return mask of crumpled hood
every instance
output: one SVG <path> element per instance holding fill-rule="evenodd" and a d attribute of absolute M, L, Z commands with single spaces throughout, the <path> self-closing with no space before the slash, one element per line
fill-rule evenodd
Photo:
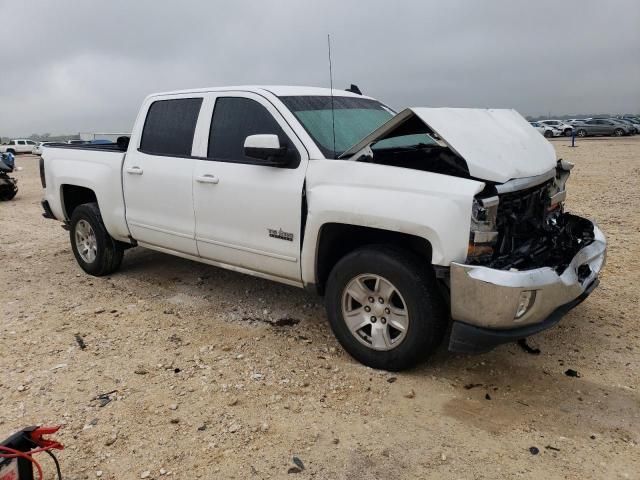
<path fill-rule="evenodd" d="M 344 153 L 341 157 L 348 157 L 386 136 L 398 127 L 416 115 L 453 150 L 466 161 L 471 176 L 480 179 L 503 183 L 511 179 L 535 176 L 545 173 L 554 168 L 556 164 L 556 155 L 553 146 L 516 111 L 512 109 L 435 108 L 414 107 L 402 111 Z"/>

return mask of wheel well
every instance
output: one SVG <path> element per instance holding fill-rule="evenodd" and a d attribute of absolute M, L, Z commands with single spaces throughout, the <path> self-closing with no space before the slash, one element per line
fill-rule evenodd
<path fill-rule="evenodd" d="M 70 219 L 76 207 L 85 203 L 97 202 L 97 198 L 94 192 L 89 188 L 72 185 L 62 185 L 62 200 L 66 218 Z"/>
<path fill-rule="evenodd" d="M 390 244 L 405 249 L 414 253 L 424 260 L 426 265 L 431 265 L 432 255 L 432 247 L 428 240 L 414 235 L 369 227 L 335 223 L 324 224 L 320 232 L 316 258 L 316 287 L 319 294 L 324 294 L 325 284 L 332 269 L 340 259 L 353 250 L 366 245 Z"/>

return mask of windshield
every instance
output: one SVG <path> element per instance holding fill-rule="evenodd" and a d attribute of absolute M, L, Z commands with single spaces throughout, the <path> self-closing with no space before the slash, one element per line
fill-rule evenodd
<path fill-rule="evenodd" d="M 280 98 L 283 102 L 294 114 L 327 158 L 336 158 L 367 135 L 383 124 L 395 115 L 393 111 L 376 100 L 362 98 L 338 96 L 333 97 L 334 118 L 332 119 L 331 96 L 285 96 Z M 335 150 L 334 145 L 334 121 L 335 123 Z M 412 138 L 407 140 L 414 143 Z"/>

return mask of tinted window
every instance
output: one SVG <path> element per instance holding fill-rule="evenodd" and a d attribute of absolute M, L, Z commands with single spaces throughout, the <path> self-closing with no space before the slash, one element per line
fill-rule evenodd
<path fill-rule="evenodd" d="M 21 140 L 19 142 L 18 140 L 18 145 L 25 145 L 25 141 Z"/>
<path fill-rule="evenodd" d="M 198 116 L 202 102 L 202 98 L 189 98 L 185 99 L 177 99 L 156 101 L 150 106 L 145 123 L 141 139 L 140 150 L 146 153 L 153 153 L 157 154 L 187 156 L 191 155 L 193 139 Z"/>
<path fill-rule="evenodd" d="M 274 118 L 264 107 L 254 100 L 238 97 L 224 97 L 216 99 L 209 138 L 208 157 L 212 159 L 253 163 L 260 163 L 259 159 L 246 157 L 244 153 L 244 143 L 247 136 L 258 134 L 274 134 L 279 137 L 280 145 L 287 147 L 287 155 L 291 155 L 291 166 L 297 166 L 295 160 L 299 158 L 295 147 Z"/>
<path fill-rule="evenodd" d="M 25 142 L 29 145 L 35 145 L 37 144 L 33 141 L 27 141 Z"/>

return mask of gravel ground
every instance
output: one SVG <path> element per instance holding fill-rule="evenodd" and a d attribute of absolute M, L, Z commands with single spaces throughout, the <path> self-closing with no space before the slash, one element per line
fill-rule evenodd
<path fill-rule="evenodd" d="M 609 239 L 609 257 L 600 288 L 555 328 L 530 340 L 542 353 L 532 356 L 513 343 L 481 356 L 451 355 L 443 349 L 428 363 L 409 372 L 395 375 L 362 367 L 342 351 L 330 332 L 320 300 L 303 291 L 138 248 L 126 252 L 122 270 L 107 278 L 88 277 L 78 267 L 69 248 L 68 234 L 57 223 L 40 217 L 41 190 L 36 156 L 18 156 L 20 191 L 14 202 L 0 204 L 0 317 L 1 321 L 0 438 L 30 423 L 63 423 L 59 438 L 67 447 L 59 456 L 67 479 L 202 478 L 440 479 L 551 478 L 640 478 L 640 421 L 638 304 L 640 261 L 640 137 L 583 141 L 573 150 L 566 139 L 553 141 L 559 156 L 574 162 L 568 209 L 597 219 Z M 579 379 L 564 375 L 568 368 L 579 372 Z M 304 463 L 304 471 L 293 464 L 294 455 Z M 283 317 L 295 325 L 273 325 Z M 83 339 L 87 347 L 81 350 L 75 335 Z M 107 391 L 109 400 L 94 400 Z M 52 472 L 46 456 L 41 462 Z"/>

